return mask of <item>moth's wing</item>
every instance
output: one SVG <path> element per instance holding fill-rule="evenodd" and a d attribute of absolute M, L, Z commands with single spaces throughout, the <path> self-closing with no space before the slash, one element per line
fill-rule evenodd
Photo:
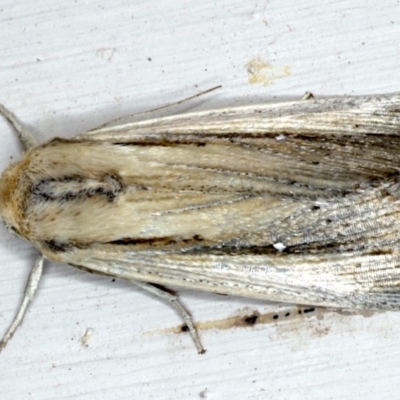
<path fill-rule="evenodd" d="M 120 198 L 119 205 L 108 217 L 92 214 L 92 209 L 85 209 L 86 217 L 91 224 L 79 225 L 80 242 L 75 240 L 63 248 L 50 247 L 41 251 L 52 251 L 48 257 L 94 271 L 129 279 L 278 301 L 348 308 L 399 309 L 400 256 L 399 231 L 400 204 L 397 184 L 387 182 L 376 188 L 369 187 L 343 196 L 336 195 L 330 198 L 268 195 L 240 196 L 234 193 L 209 193 L 203 197 L 194 193 L 175 193 L 179 200 L 176 204 L 172 202 L 172 194 L 168 192 L 157 192 L 143 202 Z M 118 225 L 125 224 L 123 229 L 112 228 L 114 214 Z M 101 231 L 106 221 L 107 229 Z M 189 204 L 181 206 L 185 199 Z M 233 196 L 229 201 L 226 196 Z M 59 223 L 66 223 L 64 218 Z"/>
<path fill-rule="evenodd" d="M 299 101 L 273 102 L 255 105 L 217 109 L 207 111 L 177 114 L 170 116 L 123 124 L 92 130 L 76 136 L 76 138 L 91 140 L 108 140 L 112 134 L 114 138 L 130 141 L 129 135 L 133 134 L 139 138 L 146 137 L 155 139 L 155 136 L 170 134 L 183 138 L 193 134 L 211 135 L 215 137 L 231 137 L 237 134 L 245 134 L 249 136 L 285 134 L 317 136 L 335 134 L 347 134 L 353 136 L 365 133 L 384 135 L 397 134 L 400 115 L 400 92 L 383 95 L 333 97 L 317 99 L 313 98 Z"/>
<path fill-rule="evenodd" d="M 212 175 L 222 174 L 227 180 L 239 174 L 245 175 L 255 183 L 254 193 L 266 182 L 273 191 L 287 193 L 290 186 L 291 193 L 303 192 L 307 186 L 317 190 L 352 190 L 365 181 L 386 178 L 397 175 L 400 163 L 400 93 L 388 95 L 334 98 L 277 103 L 185 114 L 117 126 L 93 131 L 77 136 L 76 140 L 110 143 L 129 146 L 142 146 L 175 147 L 165 152 L 165 163 L 172 155 L 177 164 L 182 163 L 188 167 L 208 169 Z M 163 163 L 162 150 L 154 153 Z M 198 178 L 208 178 L 205 173 Z"/>
<path fill-rule="evenodd" d="M 395 310 L 400 309 L 399 274 L 400 257 L 399 252 L 395 254 L 364 254 L 360 252 L 314 254 L 301 254 L 261 255 L 253 254 L 241 255 L 200 253 L 196 254 L 181 254 L 122 251 L 116 247 L 102 246 L 97 249 L 78 249 L 71 260 L 74 266 L 93 272 L 114 276 L 129 280 L 136 280 L 219 293 L 280 302 L 354 309 Z M 64 261 L 68 262 L 68 253 Z"/>
<path fill-rule="evenodd" d="M 377 308 L 396 304 L 398 285 L 399 223 L 399 190 L 397 180 L 400 154 L 399 121 L 399 94 L 380 97 L 309 101 L 224 110 L 166 118 L 99 130 L 78 136 L 71 142 L 54 141 L 37 149 L 41 169 L 51 171 L 51 178 L 39 175 L 35 166 L 35 196 L 30 213 L 31 221 L 23 220 L 24 225 L 33 227 L 35 236 L 30 239 L 50 258 L 104 273 L 145 281 L 201 288 L 206 290 L 310 304 Z"/>

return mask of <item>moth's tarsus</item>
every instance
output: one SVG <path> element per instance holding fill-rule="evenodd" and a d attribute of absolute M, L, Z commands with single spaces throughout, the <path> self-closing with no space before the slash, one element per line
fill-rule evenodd
<path fill-rule="evenodd" d="M 159 285 L 156 286 L 148 283 L 136 281 L 130 281 L 145 290 L 161 299 L 170 303 L 175 309 L 179 314 L 185 323 L 182 328 L 182 332 L 185 326 L 190 334 L 196 346 L 197 350 L 199 354 L 204 354 L 206 351 L 203 346 L 196 327 L 190 314 L 186 309 L 184 305 L 180 301 L 178 295 L 169 292 L 159 287 Z"/>

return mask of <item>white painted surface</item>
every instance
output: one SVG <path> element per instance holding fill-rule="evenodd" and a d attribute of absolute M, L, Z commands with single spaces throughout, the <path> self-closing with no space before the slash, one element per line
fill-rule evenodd
<path fill-rule="evenodd" d="M 396 1 L 250 1 L 122 1 L 26 0 L 22 2 L 2 1 L 0 13 L 0 100 L 31 126 L 41 141 L 57 135 L 68 137 L 122 115 L 148 110 L 220 84 L 223 89 L 181 106 L 180 111 L 265 101 L 275 98 L 299 98 L 308 90 L 316 95 L 381 93 L 400 90 L 400 4 Z M 179 325 L 180 319 L 170 308 L 124 282 L 82 273 L 70 267 L 49 264 L 39 292 L 22 326 L 0 357 L 0 399 L 186 399 L 193 398 L 222 399 L 399 399 L 400 313 L 348 316 L 329 312 L 318 317 L 282 319 L 250 329 L 208 330 L 200 333 L 208 352 L 200 357 L 187 335 L 161 334 L 150 336 L 146 332 Z M 16 311 L 28 272 L 37 253 L 31 246 L 16 239 L 0 227 L 0 333 L 4 332 Z M 262 302 L 184 291 L 182 297 L 197 321 L 217 320 L 244 313 L 243 309 L 274 313 L 280 307 Z M 20 147 L 10 128 L 1 120 L 0 171 L 20 156 Z"/>

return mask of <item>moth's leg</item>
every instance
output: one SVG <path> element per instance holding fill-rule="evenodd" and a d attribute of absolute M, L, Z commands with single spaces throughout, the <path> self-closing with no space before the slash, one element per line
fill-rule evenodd
<path fill-rule="evenodd" d="M 25 315 L 28 307 L 36 292 L 42 276 L 44 261 L 43 255 L 40 255 L 36 260 L 34 265 L 30 273 L 26 286 L 23 299 L 19 309 L 12 323 L 0 342 L 0 353 L 14 334 L 16 330 L 22 322 Z"/>
<path fill-rule="evenodd" d="M 304 95 L 301 100 L 310 100 L 314 99 L 314 97 L 313 93 L 307 91 Z"/>
<path fill-rule="evenodd" d="M 14 114 L 1 104 L 0 105 L 0 114 L 3 115 L 12 126 L 17 133 L 20 140 L 26 150 L 30 149 L 38 144 L 35 138 L 31 132 L 25 127 L 23 125 L 17 118 Z"/>
<path fill-rule="evenodd" d="M 93 129 L 91 131 L 100 129 L 121 124 L 126 123 L 132 122 L 132 119 L 158 111 L 168 108 L 172 106 L 176 106 L 206 94 L 222 87 L 221 85 L 220 85 L 204 91 L 203 91 L 184 99 L 153 109 L 143 112 L 125 116 L 123 117 L 112 120 Z"/>
<path fill-rule="evenodd" d="M 198 332 L 194 325 L 192 318 L 190 314 L 185 308 L 179 300 L 178 296 L 170 293 L 158 287 L 151 284 L 137 281 L 130 281 L 145 290 L 170 303 L 177 311 L 181 316 L 188 328 L 190 334 L 195 343 L 197 350 L 199 354 L 204 354 L 206 350 L 204 348 L 201 343 L 200 336 L 199 338 Z"/>

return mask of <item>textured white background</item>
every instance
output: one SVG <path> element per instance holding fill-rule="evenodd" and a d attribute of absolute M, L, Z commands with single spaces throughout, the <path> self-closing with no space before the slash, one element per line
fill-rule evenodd
<path fill-rule="evenodd" d="M 68 137 L 122 115 L 144 111 L 178 100 L 217 85 L 224 85 L 220 90 L 184 105 L 179 110 L 208 108 L 287 98 L 300 98 L 306 90 L 317 96 L 380 93 L 400 90 L 400 5 L 398 1 L 257 1 L 251 0 L 189 1 L 66 0 L 59 2 L 47 0 L 27 0 L 20 2 L 2 0 L 0 6 L 0 99 L 33 129 L 41 142 L 56 135 Z M 39 292 L 21 328 L 0 356 L 0 398 L 4 400 L 19 399 L 223 399 L 398 399 L 400 388 L 400 313 L 348 316 L 336 313 L 317 313 L 309 317 L 283 318 L 252 328 L 211 329 L 200 333 L 208 352 L 200 357 L 187 335 L 166 334 L 148 335 L 147 332 L 177 326 L 181 321 L 172 309 L 125 282 L 83 273 L 65 265 L 48 264 Z M 32 247 L 12 236 L 0 226 L 0 334 L 4 332 L 17 309 L 28 272 L 37 253 Z M 218 320 L 256 310 L 263 313 L 279 311 L 280 307 L 263 302 L 182 291 L 182 297 L 197 321 Z M 0 119 L 0 170 L 21 157 L 21 148 L 8 125 Z M 88 328 L 94 330 L 86 348 L 80 340 Z"/>

